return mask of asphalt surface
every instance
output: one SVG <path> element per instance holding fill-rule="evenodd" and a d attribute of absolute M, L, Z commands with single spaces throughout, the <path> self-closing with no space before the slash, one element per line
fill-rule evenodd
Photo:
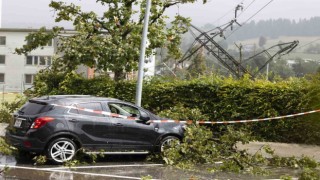
<path fill-rule="evenodd" d="M 31 160 L 16 161 L 14 157 L 0 155 L 0 171 L 5 165 L 10 168 L 5 174 L 0 175 L 0 180 L 4 179 L 21 180 L 34 180 L 39 179 L 58 180 L 72 180 L 93 179 L 97 180 L 108 179 L 140 179 L 149 176 L 153 179 L 162 179 L 167 180 L 182 179 L 205 179 L 270 179 L 279 179 L 280 175 L 296 173 L 286 169 L 274 169 L 274 176 L 262 177 L 248 175 L 227 173 L 209 173 L 206 168 L 197 167 L 204 170 L 192 171 L 185 171 L 159 164 L 147 162 L 143 156 L 121 156 L 104 159 L 95 164 L 89 164 L 70 168 L 61 166 L 45 165 L 47 166 L 34 166 Z M 243 145 L 240 143 L 236 144 L 238 149 L 246 149 L 249 153 L 254 154 L 260 151 L 264 146 L 268 145 L 275 150 L 275 154 L 284 157 L 289 157 L 293 156 L 298 157 L 305 156 L 312 157 L 320 162 L 320 146 L 266 142 L 251 142 L 248 144 Z M 8 124 L 0 123 L 0 136 L 4 136 L 4 130 L 7 125 Z"/>
<path fill-rule="evenodd" d="M 269 145 L 274 151 L 275 154 L 278 155 L 282 157 L 291 157 L 293 156 L 298 157 L 307 156 L 313 158 L 319 162 L 320 162 L 320 146 L 311 145 L 297 144 L 280 143 L 268 142 L 251 142 L 248 144 L 244 145 L 240 143 L 237 144 L 238 149 L 247 149 L 248 153 L 253 154 L 254 154 L 259 151 L 265 146 Z M 267 154 L 262 151 L 261 151 L 265 156 L 269 156 Z"/>

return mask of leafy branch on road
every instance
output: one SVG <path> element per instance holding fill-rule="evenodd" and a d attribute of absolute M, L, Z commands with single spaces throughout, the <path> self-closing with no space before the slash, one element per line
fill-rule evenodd
<path fill-rule="evenodd" d="M 301 177 L 318 177 L 319 173 L 319 163 L 313 159 L 307 156 L 297 157 L 281 157 L 275 154 L 271 147 L 267 145 L 262 147 L 253 155 L 248 153 L 247 150 L 239 150 L 236 145 L 238 143 L 246 144 L 255 139 L 254 138 L 245 127 L 238 129 L 235 128 L 231 125 L 225 125 L 225 131 L 219 133 L 222 134 L 214 134 L 211 128 L 194 124 L 188 126 L 185 132 L 185 136 L 182 142 L 178 145 L 174 145 L 164 151 L 162 158 L 165 163 L 182 169 L 193 170 L 198 170 L 200 166 L 202 170 L 204 166 L 209 172 L 217 172 L 221 171 L 225 172 L 246 173 L 257 175 L 268 175 L 271 173 L 267 168 L 272 168 L 285 167 L 297 169 L 301 171 Z M 172 114 L 172 118 L 179 119 L 179 116 L 186 116 L 182 112 L 181 114 L 177 108 Z M 181 112 L 186 111 L 183 107 Z M 167 115 L 171 114 L 166 111 Z"/>

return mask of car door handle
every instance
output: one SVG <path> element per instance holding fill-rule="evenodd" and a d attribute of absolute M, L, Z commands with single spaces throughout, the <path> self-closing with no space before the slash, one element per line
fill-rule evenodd
<path fill-rule="evenodd" d="M 115 123 L 114 126 L 123 126 L 123 124 L 119 123 Z"/>
<path fill-rule="evenodd" d="M 77 122 L 79 120 L 75 119 L 69 119 L 70 122 Z"/>

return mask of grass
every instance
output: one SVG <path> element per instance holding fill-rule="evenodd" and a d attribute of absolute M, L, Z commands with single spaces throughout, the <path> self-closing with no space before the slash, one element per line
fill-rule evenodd
<path fill-rule="evenodd" d="M 267 37 L 267 41 L 265 45 L 263 45 L 267 48 L 277 44 L 280 42 L 287 43 L 287 42 L 291 42 L 297 40 L 299 41 L 299 46 L 297 47 L 299 51 L 303 50 L 308 47 L 308 44 L 315 40 L 320 38 L 319 36 L 305 36 L 307 37 L 301 36 L 281 36 L 279 37 L 274 39 L 270 38 Z M 255 39 L 250 39 L 242 41 L 237 42 L 238 45 L 240 43 L 244 45 L 249 44 L 256 44 L 258 47 L 259 39 L 260 38 L 253 38 Z M 315 44 L 320 43 L 320 41 L 312 43 Z"/>
<path fill-rule="evenodd" d="M 312 43 L 315 39 L 319 39 L 320 37 L 318 36 L 302 37 L 304 36 L 281 36 L 275 39 L 267 38 L 267 42 L 263 47 L 268 48 L 277 44 L 279 44 L 279 42 L 285 42 L 283 43 L 291 42 L 295 40 L 299 40 L 299 44 L 297 48 L 293 50 L 290 54 L 284 56 L 283 58 L 286 59 L 294 59 L 298 58 L 307 59 L 315 61 L 320 61 L 320 59 L 319 54 L 312 54 L 304 53 L 304 50 L 310 46 L 308 45 L 320 43 L 320 41 Z M 256 44 L 256 45 L 258 49 L 259 38 L 253 38 L 255 39 L 250 39 L 242 41 L 237 42 L 237 44 L 241 43 L 243 45 L 251 45 Z M 234 46 L 230 47 L 229 48 L 237 50 Z"/>
<path fill-rule="evenodd" d="M 0 102 L 2 103 L 4 101 L 12 102 L 19 94 L 20 93 L 6 93 L 2 94 L 4 93 L 0 93 Z"/>

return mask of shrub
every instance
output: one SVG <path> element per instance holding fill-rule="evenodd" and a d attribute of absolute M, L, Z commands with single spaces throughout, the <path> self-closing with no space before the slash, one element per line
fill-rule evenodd
<path fill-rule="evenodd" d="M 0 108 L 0 123 L 10 123 L 12 118 L 12 113 L 23 105 L 27 100 L 27 98 L 23 96 L 17 96 L 14 101 L 9 103 L 10 102 L 4 101 L 2 102 Z"/>
<path fill-rule="evenodd" d="M 175 79 L 155 78 L 145 82 L 143 86 L 142 103 L 144 107 L 156 113 L 163 112 L 164 116 L 168 117 L 165 113 L 171 111 L 176 111 L 175 107 L 179 106 L 184 108 L 196 110 L 198 114 L 205 116 L 205 120 L 216 121 L 242 120 L 280 116 L 312 110 L 320 107 L 319 101 L 320 86 L 319 88 L 320 75 L 304 79 L 292 79 L 273 82 L 262 80 L 252 80 L 247 77 L 238 80 L 216 76 L 202 77 L 187 81 Z M 101 76 L 90 79 L 86 79 L 76 73 L 73 72 L 63 75 L 59 74 L 52 82 L 47 81 L 54 75 L 51 73 L 43 73 L 38 75 L 34 90 L 30 93 L 37 96 L 49 94 L 85 94 L 117 98 L 127 101 L 134 102 L 136 81 L 126 81 L 114 82 L 107 76 Z M 260 138 L 271 141 L 292 142 L 320 144 L 320 133 L 316 130 L 320 128 L 320 123 L 316 122 L 319 118 L 319 114 L 316 114 L 295 118 L 254 123 L 240 124 L 235 125 L 240 128 L 244 127 L 252 131 L 254 135 Z M 222 126 L 213 126 L 214 132 L 227 129 Z M 183 114 L 188 114 L 188 110 L 184 110 Z"/>

